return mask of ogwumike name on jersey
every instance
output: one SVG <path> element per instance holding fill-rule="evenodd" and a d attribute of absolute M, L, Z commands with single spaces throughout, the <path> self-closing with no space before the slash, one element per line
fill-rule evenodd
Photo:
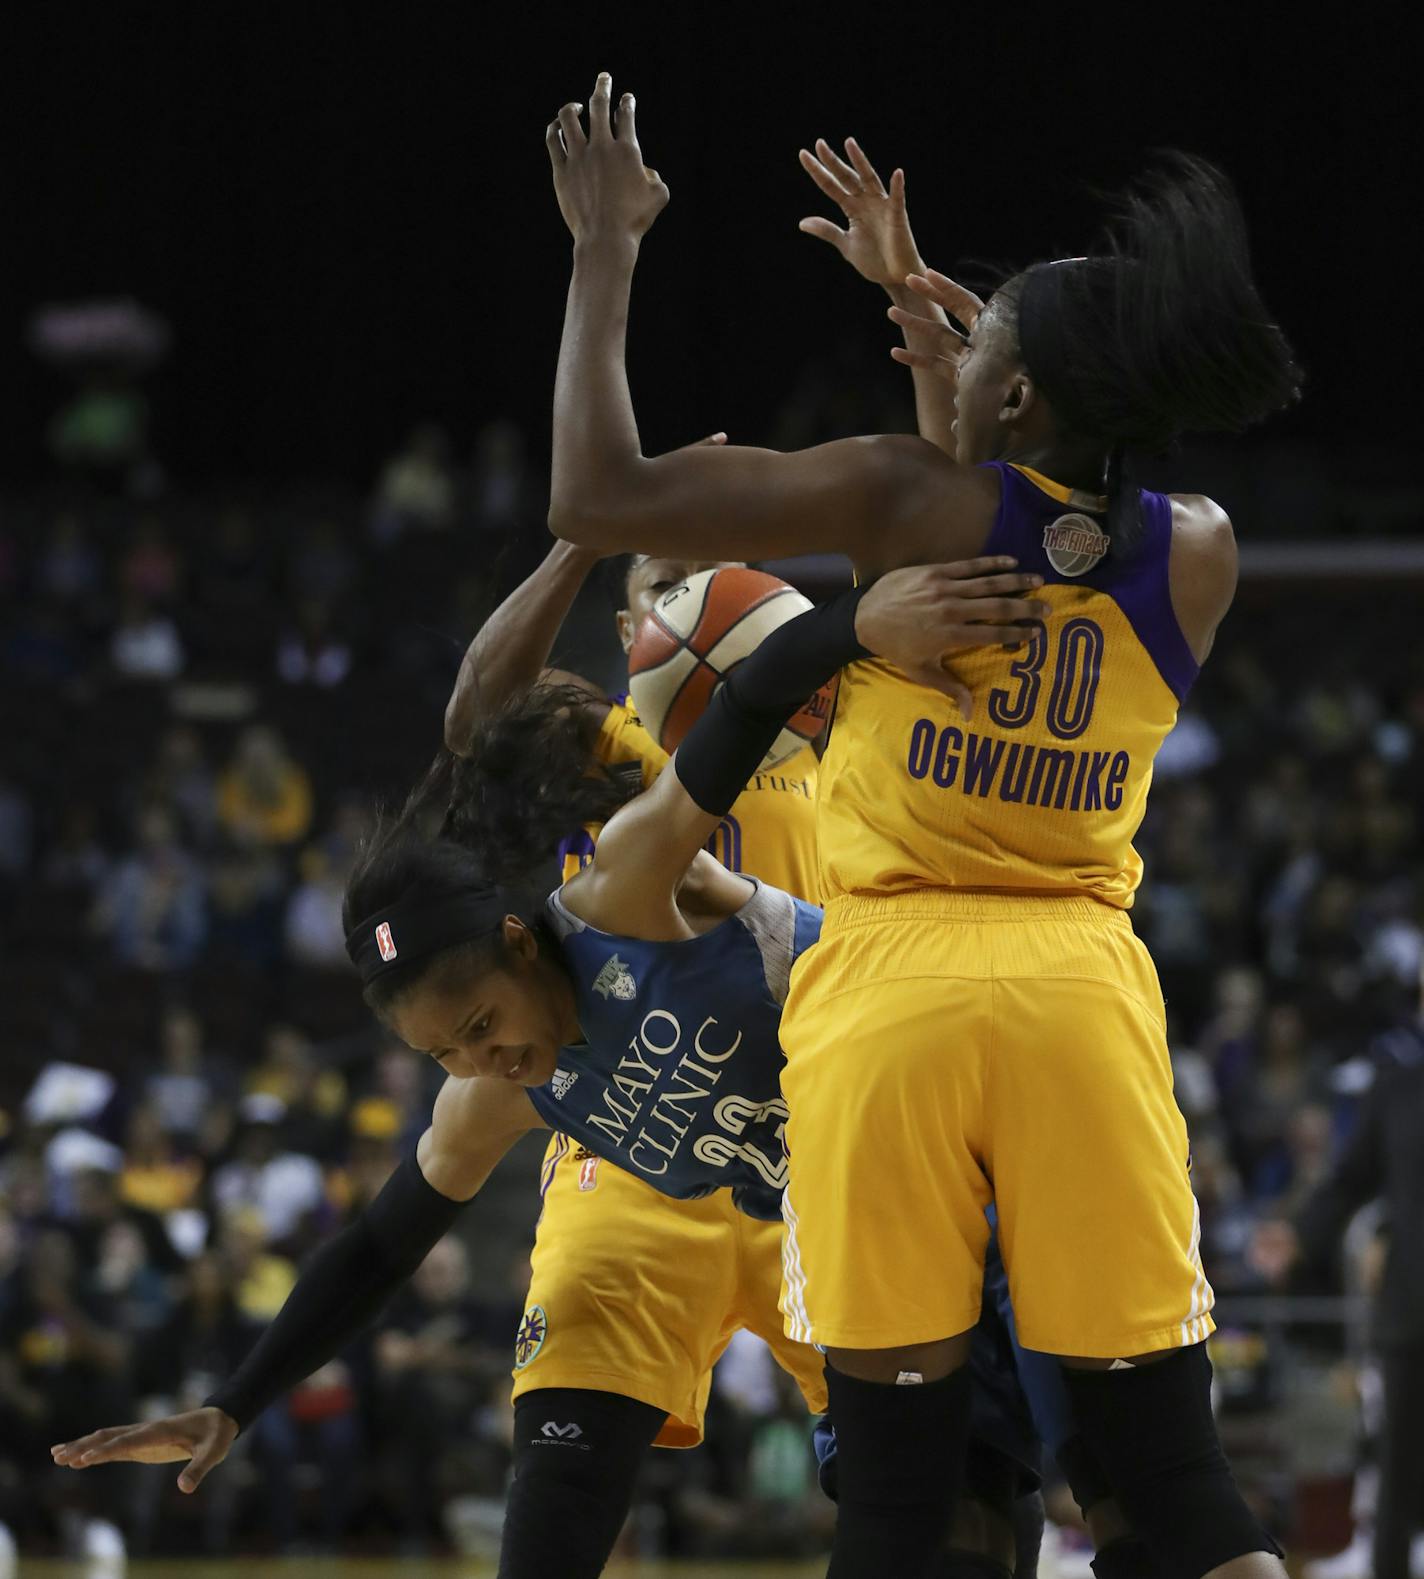
<path fill-rule="evenodd" d="M 1076 812 L 1117 811 L 1122 806 L 1124 789 L 1132 769 L 1129 752 L 1037 746 L 965 730 L 921 717 L 911 727 L 905 765 L 910 777 L 943 789 L 986 798 L 995 794 L 1001 801 Z"/>

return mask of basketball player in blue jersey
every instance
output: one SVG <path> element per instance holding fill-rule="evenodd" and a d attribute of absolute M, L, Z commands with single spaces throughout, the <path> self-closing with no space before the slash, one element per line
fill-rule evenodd
<path fill-rule="evenodd" d="M 567 104 L 545 131 L 557 198 L 575 246 L 556 392 L 550 527 L 587 548 L 735 556 L 844 551 L 866 581 L 895 567 L 1002 548 L 1042 574 L 1052 611 L 1020 655 L 982 648 L 955 666 L 986 704 L 971 722 L 955 715 L 914 676 L 872 661 L 845 670 L 817 805 L 825 919 L 821 941 L 794 971 L 783 1024 L 790 1161 L 785 1312 L 791 1334 L 823 1345 L 841 1460 L 833 1579 L 927 1571 L 946 1535 L 945 1489 L 961 1471 L 969 1401 L 965 1364 L 994 1199 L 1022 1343 L 1060 1358 L 1084 1439 L 1168 1579 L 1280 1579 L 1280 1551 L 1240 1498 L 1214 1430 L 1206 1350 L 1213 1298 L 1201 1263 L 1185 1126 L 1173 1097 L 1160 986 L 1127 915 L 1142 867 L 1130 843 L 1144 812 L 1153 761 L 1235 592 L 1235 547 L 1229 519 L 1209 498 L 1152 494 L 1127 482 L 1129 451 L 1159 451 L 1184 432 L 1240 429 L 1291 402 L 1299 374 L 1252 280 L 1243 217 L 1226 178 L 1202 161 L 1172 155 L 1130 193 L 1094 253 L 1017 274 L 983 310 L 962 292 L 953 309 L 966 331 L 941 358 L 953 376 L 955 455 L 919 438 L 871 436 L 788 454 L 730 446 L 644 458 L 623 362 L 628 306 L 641 240 L 669 199 L 666 185 L 643 164 L 631 95 L 614 115 L 606 72 L 588 105 Z"/>
<path fill-rule="evenodd" d="M 820 912 L 780 891 L 729 872 L 701 849 L 789 715 L 839 665 L 873 648 L 955 691 L 928 659 L 1042 612 L 1021 595 L 1032 583 L 1002 560 L 904 572 L 790 621 L 736 670 L 653 788 L 618 809 L 625 792 L 607 773 L 590 773 L 577 692 L 539 689 L 475 724 L 467 760 L 443 755 L 395 823 L 380 834 L 347 886 L 348 945 L 372 1008 L 413 1047 L 434 1057 L 449 1074 L 423 1141 L 361 1218 L 314 1253 L 286 1305 L 245 1362 L 203 1409 L 138 1426 L 109 1428 L 53 1450 L 60 1465 L 189 1459 L 179 1484 L 189 1491 L 224 1457 L 240 1427 L 351 1339 L 425 1256 L 518 1136 L 549 1123 L 663 1193 L 690 1200 L 724 1189 L 752 1216 L 776 1220 L 786 1164 L 777 1026 L 790 969 L 817 934 Z M 516 1466 L 500 1573 L 510 1579 L 599 1573 L 629 1508 L 634 1470 L 665 1414 L 629 1399 L 547 1389 L 527 1395 L 542 1421 Z M 531 905 L 515 885 L 550 855 L 564 828 L 612 814 L 592 863 L 541 905 Z M 523 1340 L 536 1349 L 546 1335 L 533 1326 Z"/>

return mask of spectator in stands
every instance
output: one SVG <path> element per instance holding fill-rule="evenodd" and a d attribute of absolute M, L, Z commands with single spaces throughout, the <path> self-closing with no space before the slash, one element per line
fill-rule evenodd
<path fill-rule="evenodd" d="M 283 1135 L 293 1151 L 313 1157 L 324 1164 L 338 1160 L 346 1139 L 344 1120 L 347 1104 L 347 1082 L 338 1070 L 319 1064 L 309 1039 L 299 1028 L 278 1021 L 265 1031 L 262 1060 L 248 1077 L 245 1088 L 248 1095 L 273 1097 L 284 1106 Z"/>
<path fill-rule="evenodd" d="M 231 762 L 219 778 L 217 789 L 217 814 L 220 824 L 235 838 L 269 846 L 287 846 L 303 838 L 309 832 L 313 811 L 312 790 L 308 775 L 293 759 L 275 729 L 256 724 L 243 731 Z"/>
<path fill-rule="evenodd" d="M 203 946 L 207 929 L 205 884 L 201 870 L 180 843 L 172 814 L 158 807 L 147 807 L 138 821 L 138 848 L 115 867 L 101 891 L 95 914 L 95 927 L 109 938 L 114 957 L 121 963 L 152 971 L 182 970 L 194 962 Z"/>
<path fill-rule="evenodd" d="M 303 852 L 299 865 L 301 880 L 290 896 L 283 927 L 287 957 L 300 964 L 323 969 L 344 970 L 349 964 L 345 948 L 345 933 L 341 912 L 349 864 L 334 865 L 326 844 L 313 844 Z"/>
<path fill-rule="evenodd" d="M 259 969 L 271 967 L 279 961 L 283 948 L 282 919 L 286 896 L 286 877 L 283 864 L 273 849 L 257 840 L 250 830 L 220 839 L 207 860 L 209 907 L 208 951 L 211 958 L 227 962 L 239 961 Z"/>
<path fill-rule="evenodd" d="M 169 682 L 181 676 L 186 663 L 186 654 L 176 626 L 171 618 L 155 610 L 140 594 L 128 593 L 121 600 L 119 618 L 110 643 L 110 658 L 115 672 L 123 679 L 146 682 Z"/>
<path fill-rule="evenodd" d="M 213 529 L 203 535 L 196 566 L 196 592 L 199 606 L 216 615 L 254 616 L 270 601 L 273 591 L 272 555 L 269 544 L 259 533 L 251 515 L 238 505 L 231 505 L 219 511 Z"/>
<path fill-rule="evenodd" d="M 387 541 L 408 530 L 447 530 L 454 524 L 456 487 L 450 463 L 448 434 L 437 424 L 429 422 L 420 424 L 412 433 L 404 449 L 386 464 L 379 481 L 371 513 L 371 531 L 377 541 Z"/>
<path fill-rule="evenodd" d="M 41 876 L 44 883 L 51 888 L 85 893 L 91 896 L 101 887 L 111 867 L 110 859 L 98 837 L 98 816 L 92 802 L 74 801 L 65 806 L 60 816 L 53 843 L 42 865 Z"/>
<path fill-rule="evenodd" d="M 216 818 L 216 788 L 213 774 L 208 764 L 201 734 L 193 726 L 180 724 L 168 729 L 161 738 L 144 785 L 146 799 L 168 806 L 179 820 L 187 840 L 193 847 L 201 849 L 210 841 Z"/>
<path fill-rule="evenodd" d="M 189 1008 L 173 1005 L 164 1012 L 160 1026 L 159 1069 L 148 1077 L 144 1090 L 146 1103 L 150 1104 L 162 1129 L 180 1145 L 194 1145 L 203 1132 L 205 1117 L 228 1093 L 220 1066 L 205 1054 L 202 1022 Z"/>
<path fill-rule="evenodd" d="M 70 1182 L 72 1204 L 64 1223 L 85 1268 L 98 1266 L 103 1244 L 113 1228 L 124 1224 L 136 1233 L 144 1246 L 144 1260 L 165 1275 L 181 1272 L 184 1263 L 159 1216 L 151 1209 L 124 1201 L 119 1180 L 123 1159 L 119 1152 L 110 1166 L 95 1161 L 76 1169 Z"/>
<path fill-rule="evenodd" d="M 200 1160 L 192 1154 L 180 1154 L 164 1125 L 158 1107 L 144 1104 L 135 1108 L 129 1118 L 125 1140 L 125 1160 L 119 1183 L 120 1196 L 127 1204 L 161 1215 L 193 1206 L 203 1180 L 204 1169 Z"/>
<path fill-rule="evenodd" d="M 98 1288 L 83 1286 L 74 1244 L 66 1233 L 52 1228 L 38 1233 L 0 1295 L 0 1462 L 7 1478 L 17 1478 L 36 1492 L 24 1505 L 30 1519 L 59 1523 L 62 1502 L 72 1505 L 76 1491 L 37 1471 L 49 1444 L 80 1430 L 101 1411 L 105 1417 L 124 1418 L 131 1405 L 126 1376 L 131 1344 L 119 1327 L 117 1310 Z M 130 1477 L 106 1477 L 77 1492 L 91 1517 L 102 1512 L 121 1553 L 123 1545 L 111 1523 Z"/>
<path fill-rule="evenodd" d="M 420 1549 L 437 1533 L 441 1505 L 472 1477 L 451 1455 L 468 1456 L 475 1437 L 474 1420 L 495 1377 L 508 1368 L 508 1337 L 496 1350 L 485 1346 L 480 1313 L 471 1299 L 467 1252 L 459 1239 L 449 1235 L 432 1249 L 406 1288 L 396 1298 L 376 1340 L 374 1351 L 378 1436 L 395 1476 L 407 1550 Z"/>
<path fill-rule="evenodd" d="M 138 1353 L 136 1383 L 145 1416 L 199 1407 L 221 1379 L 231 1374 L 251 1346 L 260 1328 L 243 1317 L 237 1302 L 230 1269 L 219 1254 L 211 1250 L 200 1253 L 189 1263 L 178 1298 L 162 1325 L 146 1335 Z M 229 1556 L 232 1550 L 232 1533 L 241 1483 L 238 1474 L 214 1477 L 201 1500 L 204 1551 L 213 1556 Z M 142 1476 L 135 1505 L 137 1549 L 148 1550 L 169 1483 L 164 1476 Z M 246 1436 L 233 1447 L 239 1459 L 251 1448 Z"/>
<path fill-rule="evenodd" d="M 290 558 L 288 570 L 289 593 L 296 606 L 317 603 L 329 609 L 340 609 L 356 588 L 359 572 L 358 562 L 335 521 L 322 517 L 300 533 Z"/>
<path fill-rule="evenodd" d="M 74 610 L 78 617 L 85 618 L 100 590 L 104 562 L 78 515 L 72 512 L 64 512 L 56 517 L 51 524 L 35 566 L 35 588 L 39 595 L 55 604 Z"/>
<path fill-rule="evenodd" d="M 1375 1076 L 1363 1102 L 1352 1134 L 1335 1165 L 1290 1221 L 1266 1223 L 1252 1247 L 1256 1264 L 1266 1275 L 1282 1281 L 1295 1264 L 1318 1268 L 1337 1259 L 1346 1224 L 1354 1213 L 1373 1199 L 1384 1199 L 1393 1226 L 1376 1313 L 1375 1339 L 1383 1365 L 1385 1416 L 1380 1442 L 1381 1481 L 1375 1527 L 1373 1570 L 1375 1579 L 1409 1579 L 1412 1536 L 1424 1529 L 1424 1234 L 1419 1231 L 1424 1214 L 1424 1003 L 1417 1020 L 1380 1041 L 1375 1050 Z"/>
<path fill-rule="evenodd" d="M 293 623 L 279 638 L 276 659 L 277 674 L 288 684 L 308 684 L 327 689 L 342 684 L 351 669 L 352 657 L 351 646 L 336 633 L 329 604 L 313 597 L 298 605 Z"/>
<path fill-rule="evenodd" d="M 170 607 L 179 597 L 183 569 L 181 557 L 171 543 L 160 521 L 151 516 L 143 519 L 134 530 L 131 541 L 118 566 L 118 582 L 121 595 L 136 597 L 155 607 Z"/>
<path fill-rule="evenodd" d="M 312 1156 L 286 1149 L 283 1128 L 287 1108 L 278 1098 L 261 1093 L 244 1097 L 238 1108 L 239 1125 L 233 1159 L 215 1170 L 212 1191 L 215 1208 L 226 1217 L 249 1210 L 259 1219 L 267 1244 L 281 1246 L 297 1243 L 312 1218 L 321 1212 L 326 1200 L 322 1171 Z"/>
<path fill-rule="evenodd" d="M 529 520 L 536 502 L 534 485 L 527 466 L 525 442 L 521 430 L 511 421 L 496 421 L 483 428 L 477 437 L 473 462 L 469 508 L 473 526 L 487 532 L 509 534 Z"/>
<path fill-rule="evenodd" d="M 0 772 L 0 877 L 17 878 L 28 872 L 33 854 L 34 820 L 29 798 L 21 787 Z"/>

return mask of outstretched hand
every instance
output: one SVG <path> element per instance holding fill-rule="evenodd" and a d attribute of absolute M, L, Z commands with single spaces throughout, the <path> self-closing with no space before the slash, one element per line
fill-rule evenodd
<path fill-rule="evenodd" d="M 238 1433 L 237 1422 L 217 1407 L 205 1407 L 145 1423 L 100 1429 L 74 1441 L 53 1446 L 51 1452 L 55 1465 L 80 1469 L 113 1462 L 162 1463 L 188 1460 L 178 1479 L 179 1489 L 192 1493 L 211 1470 L 225 1459 Z"/>
<path fill-rule="evenodd" d="M 1018 572 L 1011 556 L 986 556 L 964 561 L 894 570 L 877 580 L 860 602 L 856 617 L 856 636 L 872 653 L 889 661 L 917 683 L 936 689 L 956 701 L 966 721 L 972 714 L 972 694 L 946 665 L 949 654 L 986 645 L 1016 645 L 1027 633 L 1021 628 L 1048 615 L 1049 605 L 1024 595 L 1042 586 L 1042 576 Z"/>
<path fill-rule="evenodd" d="M 802 148 L 798 160 L 819 189 L 840 208 L 848 223 L 845 230 L 821 216 L 802 218 L 797 228 L 832 245 L 863 277 L 888 289 L 904 286 L 908 275 L 921 273 L 924 267 L 907 218 L 904 170 L 897 168 L 892 172 L 888 189 L 854 138 L 845 140 L 846 159 L 840 158 L 823 138 L 816 141 L 814 154 Z"/>
<path fill-rule="evenodd" d="M 575 102 L 566 103 L 546 129 L 546 139 L 560 211 L 576 242 L 598 237 L 640 239 L 669 201 L 669 191 L 656 172 L 644 166 L 636 130 L 636 102 L 631 92 L 621 96 L 616 116 L 611 113 L 612 79 L 606 72 L 599 75 L 589 102 L 587 132 L 582 121 L 583 104 Z"/>
<path fill-rule="evenodd" d="M 904 282 L 922 299 L 943 311 L 951 322 L 945 323 L 913 313 L 897 305 L 887 310 L 889 318 L 903 329 L 913 343 L 891 349 L 892 357 L 905 365 L 930 371 L 955 382 L 966 339 L 984 308 L 984 302 L 971 291 L 936 270 L 923 268 L 907 275 Z"/>

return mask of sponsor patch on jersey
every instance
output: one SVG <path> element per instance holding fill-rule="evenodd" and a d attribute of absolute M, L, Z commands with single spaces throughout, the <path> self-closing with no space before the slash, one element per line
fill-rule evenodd
<path fill-rule="evenodd" d="M 578 1186 L 579 1192 L 588 1192 L 596 1188 L 599 1159 L 596 1155 L 588 1155 L 581 1161 Z"/>
<path fill-rule="evenodd" d="M 1078 513 L 1069 513 L 1058 518 L 1044 529 L 1043 546 L 1050 564 L 1061 576 L 1072 577 L 1084 575 L 1098 564 L 1108 551 L 1109 539 L 1092 517 Z"/>
<path fill-rule="evenodd" d="M 578 1071 L 573 1071 L 562 1069 L 556 1069 L 550 1081 L 554 1098 L 560 1101 L 573 1086 L 578 1078 Z"/>
<path fill-rule="evenodd" d="M 381 959 L 385 962 L 389 962 L 397 958 L 397 949 L 388 923 L 382 922 L 377 926 L 375 936 Z"/>
<path fill-rule="evenodd" d="M 602 967 L 592 983 L 592 990 L 607 999 L 614 998 L 624 1001 L 630 1001 L 636 997 L 637 988 L 635 979 L 626 965 L 615 954 Z"/>
<path fill-rule="evenodd" d="M 541 1349 L 548 1332 L 547 1318 L 543 1306 L 533 1305 L 523 1314 L 517 1331 L 515 1346 L 515 1369 L 523 1369 L 532 1361 Z"/>

